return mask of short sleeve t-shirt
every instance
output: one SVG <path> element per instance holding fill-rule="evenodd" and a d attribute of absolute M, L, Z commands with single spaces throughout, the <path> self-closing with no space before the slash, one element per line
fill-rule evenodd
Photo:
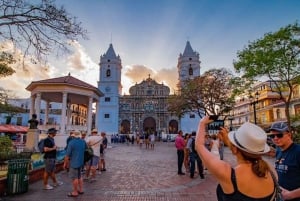
<path fill-rule="evenodd" d="M 53 148 L 55 145 L 54 139 L 50 137 L 47 137 L 44 142 L 44 147 Z M 51 159 L 55 159 L 56 157 L 56 150 L 52 150 L 52 151 L 45 152 L 44 155 L 44 159 L 50 158 Z"/>
<path fill-rule="evenodd" d="M 275 168 L 277 172 L 278 176 L 278 181 L 280 186 L 288 190 L 293 190 L 299 188 L 300 188 L 300 145 L 295 144 L 293 143 L 289 148 L 283 151 L 279 149 L 276 150 L 276 155 Z M 293 199 L 293 201 L 300 201 L 300 198 L 296 198 L 298 199 Z"/>

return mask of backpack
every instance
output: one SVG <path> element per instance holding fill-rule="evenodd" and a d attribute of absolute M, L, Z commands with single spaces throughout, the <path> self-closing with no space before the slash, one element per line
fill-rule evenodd
<path fill-rule="evenodd" d="M 47 137 L 43 139 L 41 139 L 38 143 L 38 148 L 41 153 L 44 153 L 44 144 L 46 139 L 49 139 L 54 145 L 54 141 L 48 137 Z"/>
<path fill-rule="evenodd" d="M 38 148 L 41 153 L 44 153 L 44 141 L 48 138 L 43 138 L 45 139 L 41 139 L 38 143 Z"/>

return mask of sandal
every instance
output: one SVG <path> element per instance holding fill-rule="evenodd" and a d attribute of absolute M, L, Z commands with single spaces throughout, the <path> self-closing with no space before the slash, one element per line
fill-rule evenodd
<path fill-rule="evenodd" d="M 78 191 L 78 195 L 79 194 L 81 195 L 85 193 L 82 191 L 83 192 Z"/>
<path fill-rule="evenodd" d="M 77 197 L 78 195 L 71 194 L 73 193 L 71 192 L 66 195 L 69 197 Z"/>

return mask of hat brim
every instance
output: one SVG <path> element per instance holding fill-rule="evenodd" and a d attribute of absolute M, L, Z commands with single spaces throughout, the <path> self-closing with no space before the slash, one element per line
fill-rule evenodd
<path fill-rule="evenodd" d="M 248 153 L 253 154 L 260 155 L 268 153 L 270 150 L 270 148 L 266 142 L 265 145 L 265 146 L 263 151 L 257 152 L 252 151 L 244 148 L 240 146 L 235 142 L 234 137 L 234 133 L 236 133 L 236 131 L 231 131 L 230 133 L 229 131 L 228 138 L 233 145 L 242 150 Z"/>

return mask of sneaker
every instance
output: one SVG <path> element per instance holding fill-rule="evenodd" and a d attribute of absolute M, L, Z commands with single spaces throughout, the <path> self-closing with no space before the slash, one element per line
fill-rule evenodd
<path fill-rule="evenodd" d="M 53 186 L 54 187 L 60 186 L 64 183 L 60 181 L 57 181 L 57 183 L 54 183 Z"/>
<path fill-rule="evenodd" d="M 50 185 L 48 183 L 45 187 L 44 185 L 44 190 L 52 190 L 54 188 Z"/>

